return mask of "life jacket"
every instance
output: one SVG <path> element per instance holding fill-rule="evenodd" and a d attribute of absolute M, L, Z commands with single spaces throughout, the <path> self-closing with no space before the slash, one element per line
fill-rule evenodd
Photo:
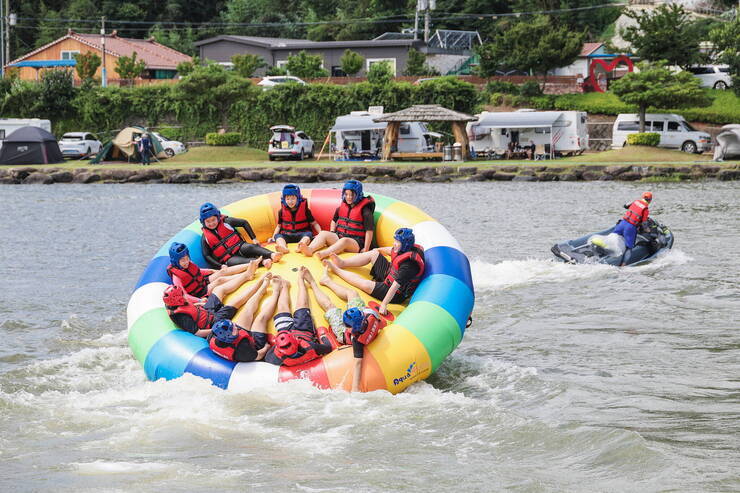
<path fill-rule="evenodd" d="M 288 353 L 279 347 L 274 345 L 274 355 L 281 360 L 281 364 L 287 366 L 296 366 L 313 360 L 321 356 L 311 346 L 310 342 L 315 342 L 312 337 L 309 336 L 301 331 L 293 331 L 292 333 L 299 343 L 294 353 Z"/>
<path fill-rule="evenodd" d="M 372 205 L 374 208 L 374 199 L 370 196 L 366 196 L 361 201 L 354 205 L 350 206 L 343 199 L 338 209 L 338 216 L 336 224 L 336 232 L 339 237 L 355 237 L 364 240 L 366 231 L 364 226 L 363 217 L 363 212 L 364 208 Z"/>
<path fill-rule="evenodd" d="M 236 254 L 243 242 L 242 239 L 233 227 L 224 222 L 226 216 L 220 215 L 216 228 L 212 229 L 204 227 L 202 229 L 203 235 L 212 252 L 213 256 L 222 263 L 226 263 L 226 261 Z"/>
<path fill-rule="evenodd" d="M 199 330 L 204 330 L 211 329 L 215 321 L 215 315 L 209 311 L 199 306 L 189 303 L 178 307 L 171 311 L 174 313 L 182 313 L 187 315 L 195 321 Z"/>
<path fill-rule="evenodd" d="M 167 272 L 171 278 L 177 277 L 180 281 L 185 292 L 194 296 L 203 296 L 207 291 L 208 282 L 206 278 L 202 273 L 200 269 L 195 263 L 191 261 L 187 269 L 183 269 L 178 265 L 168 265 Z"/>
<path fill-rule="evenodd" d="M 645 200 L 639 199 L 633 202 L 629 207 L 625 213 L 622 219 L 635 226 L 639 225 L 643 220 L 643 215 L 648 216 L 644 214 L 648 209 L 649 204 Z"/>
<path fill-rule="evenodd" d="M 356 340 L 362 344 L 366 345 L 373 341 L 378 335 L 380 330 L 386 326 L 386 322 L 374 309 L 365 307 L 363 310 L 364 320 L 363 324 L 364 328 L 362 332 L 359 336 L 356 336 Z M 352 328 L 346 327 L 344 334 L 344 340 L 345 344 L 351 344 L 352 338 Z"/>
<path fill-rule="evenodd" d="M 283 204 L 281 208 L 280 219 L 280 234 L 286 234 L 309 231 L 310 231 L 310 223 L 308 220 L 308 211 L 307 200 L 303 199 L 300 203 L 295 211 L 291 210 L 287 205 Z"/>
<path fill-rule="evenodd" d="M 241 342 L 245 339 L 254 347 L 256 347 L 254 339 L 248 331 L 243 329 L 239 329 L 236 339 L 232 342 L 227 344 L 219 341 L 216 337 L 211 337 L 209 344 L 211 350 L 216 354 L 230 361 L 234 361 L 234 355 L 237 348 Z M 217 344 L 220 342 L 221 345 Z"/>
<path fill-rule="evenodd" d="M 394 251 L 391 255 L 391 265 L 388 273 L 383 283 L 390 287 L 394 281 L 397 281 L 400 267 L 405 260 L 410 260 L 417 264 L 419 271 L 405 286 L 401 286 L 400 290 L 405 297 L 408 297 L 416 288 L 420 282 L 425 270 L 424 253 L 424 249 L 420 245 L 414 244 L 409 251 L 400 254 Z"/>

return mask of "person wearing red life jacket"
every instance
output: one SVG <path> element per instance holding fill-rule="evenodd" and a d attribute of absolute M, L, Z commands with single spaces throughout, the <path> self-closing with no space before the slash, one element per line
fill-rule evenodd
<path fill-rule="evenodd" d="M 278 252 L 289 253 L 287 243 L 298 243 L 298 249 L 306 247 L 314 237 L 314 231 L 317 236 L 321 231 L 320 226 L 313 216 L 306 199 L 302 197 L 300 189 L 297 185 L 289 184 L 284 186 L 281 198 L 281 207 L 276 214 L 276 227 L 273 234 Z"/>
<path fill-rule="evenodd" d="M 270 347 L 267 336 L 267 325 L 274 313 L 277 297 L 272 297 L 265 302 L 255 318 L 260 303 L 269 284 L 266 277 L 259 285 L 258 289 L 246 304 L 234 321 L 223 319 L 214 323 L 211 335 L 208 339 L 211 350 L 217 355 L 230 361 L 239 362 L 248 362 L 262 360 Z M 280 278 L 276 276 L 271 280 L 274 292 L 278 292 L 280 287 Z"/>
<path fill-rule="evenodd" d="M 277 332 L 273 346 L 267 351 L 264 360 L 274 365 L 296 366 L 306 363 L 329 353 L 334 349 L 323 328 L 319 330 L 315 328 L 308 302 L 307 290 L 303 282 L 299 282 L 299 291 L 296 303 L 296 310 L 291 315 L 291 307 L 288 281 L 283 279 L 277 303 L 277 313 L 273 319 Z"/>
<path fill-rule="evenodd" d="M 364 195 L 361 182 L 354 180 L 349 180 L 344 185 L 342 191 L 342 200 L 334 215 L 329 231 L 322 231 L 306 246 L 299 246 L 299 251 L 307 256 L 315 255 L 322 260 L 332 254 L 338 254 L 344 252 L 365 252 L 370 251 L 374 236 L 374 217 L 375 203 L 373 197 Z"/>
<path fill-rule="evenodd" d="M 368 307 L 362 309 L 354 307 L 345 311 L 342 317 L 346 329 L 344 338 L 345 342 L 350 340 L 353 348 L 354 368 L 352 386 L 352 392 L 357 392 L 361 390 L 360 386 L 362 375 L 362 363 L 364 356 L 364 348 L 374 340 L 382 329 L 386 326 L 386 322 L 378 312 Z"/>
<path fill-rule="evenodd" d="M 629 258 L 631 249 L 634 248 L 639 226 L 647 223 L 649 216 L 649 206 L 652 200 L 653 196 L 651 192 L 644 192 L 641 198 L 623 207 L 627 210 L 612 232 L 620 235 L 624 238 L 626 249 L 619 266 L 625 265 Z"/>
<path fill-rule="evenodd" d="M 236 279 L 216 287 L 204 303 L 189 301 L 183 289 L 179 286 L 170 285 L 164 290 L 163 301 L 168 314 L 175 325 L 182 330 L 203 338 L 210 335 L 212 326 L 216 321 L 224 319 L 232 319 L 238 310 L 259 288 L 260 284 L 264 282 L 267 277 L 263 277 L 260 282 L 241 293 L 226 305 L 222 301 L 229 294 L 237 290 L 241 285 L 240 279 Z"/>
<path fill-rule="evenodd" d="M 187 246 L 178 242 L 172 242 L 169 251 L 170 263 L 167 267 L 167 272 L 175 285 L 181 286 L 193 302 L 210 294 L 215 287 L 234 279 L 239 274 L 247 272 L 247 275 L 240 277 L 239 285 L 254 278 L 254 274 L 262 259 L 258 258 L 247 264 L 242 264 L 230 267 L 224 266 L 219 270 L 207 269 L 201 269 L 191 260 Z"/>
<path fill-rule="evenodd" d="M 230 266 L 248 263 L 255 258 L 262 257 L 262 265 L 269 269 L 273 262 L 278 262 L 284 253 L 273 252 L 261 246 L 249 223 L 244 219 L 235 218 L 222 215 L 219 209 L 210 203 L 204 203 L 200 208 L 200 221 L 202 225 L 202 233 L 201 246 L 204 258 L 215 268 L 225 265 Z M 253 243 L 246 243 L 235 228 L 242 228 L 250 238 Z"/>
<path fill-rule="evenodd" d="M 379 248 L 344 259 L 340 258 L 336 255 L 332 255 L 330 259 L 324 260 L 324 265 L 335 274 L 353 286 L 381 301 L 379 309 L 380 313 L 386 315 L 388 303 L 402 303 L 411 296 L 421 281 L 425 269 L 423 248 L 415 243 L 415 236 L 412 230 L 408 228 L 399 228 L 394 235 L 394 246 Z M 347 267 L 359 267 L 372 264 L 371 273 L 372 280 L 345 269 Z M 383 255 L 390 255 L 390 261 Z"/>

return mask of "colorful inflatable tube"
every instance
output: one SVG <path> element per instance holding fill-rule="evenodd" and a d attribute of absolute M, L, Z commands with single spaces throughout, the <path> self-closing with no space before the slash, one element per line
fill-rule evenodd
<path fill-rule="evenodd" d="M 362 390 L 369 391 L 383 389 L 393 393 L 400 392 L 413 383 L 427 378 L 460 343 L 474 305 L 474 292 L 469 262 L 460 245 L 442 225 L 414 206 L 377 194 L 371 194 L 376 202 L 375 218 L 377 243 L 381 246 L 392 246 L 394 231 L 400 227 L 413 228 L 418 244 L 424 247 L 426 266 L 424 277 L 407 306 L 391 305 L 388 325 L 366 349 L 363 361 Z M 168 316 L 162 300 L 163 291 L 172 282 L 166 271 L 170 242 L 176 241 L 187 244 L 192 260 L 202 267 L 207 265 L 202 255 L 200 222 L 196 220 L 165 243 L 152 259 L 137 283 L 127 308 L 129 346 L 150 380 L 173 379 L 189 373 L 211 380 L 214 385 L 229 389 L 246 390 L 276 382 L 299 378 L 308 379 L 319 388 L 340 388 L 349 390 L 352 381 L 353 359 L 351 347 L 345 346 L 321 358 L 297 367 L 278 367 L 264 362 L 234 363 L 213 354 L 205 340 L 176 328 Z M 275 227 L 275 213 L 280 206 L 280 193 L 276 192 L 240 200 L 221 209 L 225 215 L 247 218 L 261 242 L 267 241 Z M 322 229 L 327 229 L 340 200 L 340 189 L 307 189 L 302 191 Z M 298 253 L 288 253 L 271 271 L 297 283 L 298 266 L 305 265 L 317 278 L 322 275 L 323 267 L 316 258 L 308 258 Z M 316 325 L 325 325 L 322 312 L 309 292 Z M 344 307 L 337 298 L 332 297 L 337 306 Z M 362 294 L 367 303 L 373 299 Z M 356 270 L 368 274 L 368 268 Z M 262 275 L 263 267 L 256 274 Z M 292 288 L 293 298 L 297 289 Z"/>

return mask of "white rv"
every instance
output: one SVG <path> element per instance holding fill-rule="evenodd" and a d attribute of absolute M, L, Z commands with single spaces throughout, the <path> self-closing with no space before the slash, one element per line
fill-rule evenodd
<path fill-rule="evenodd" d="M 570 111 L 544 111 L 520 110 L 515 112 L 482 112 L 476 121 L 468 123 L 467 128 L 471 147 L 477 152 L 496 152 L 501 154 L 505 152 L 511 142 L 523 147 L 533 144 L 543 146 L 548 154 L 579 154 L 588 149 L 589 141 L 587 126 L 587 116 L 586 112 Z"/>
<path fill-rule="evenodd" d="M 373 119 L 383 115 L 364 111 L 354 111 L 347 115 L 339 116 L 336 120 L 331 132 L 335 133 L 336 149 L 340 150 L 351 149 L 353 154 L 370 156 L 381 154 L 383 142 L 387 122 L 374 122 Z M 403 122 L 399 129 L 398 152 L 429 152 L 434 150 L 434 139 L 440 138 L 441 134 L 429 131 L 423 122 Z"/>
<path fill-rule="evenodd" d="M 51 133 L 51 123 L 49 120 L 39 119 L 28 119 L 8 118 L 0 119 L 0 141 L 2 141 L 14 131 L 22 127 L 33 126 L 41 128 Z"/>

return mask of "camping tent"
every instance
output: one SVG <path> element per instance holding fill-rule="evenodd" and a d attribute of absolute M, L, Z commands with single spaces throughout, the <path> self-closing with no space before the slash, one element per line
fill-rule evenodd
<path fill-rule="evenodd" d="M 10 165 L 29 164 L 46 164 L 63 162 L 63 156 L 55 137 L 47 131 L 38 127 L 29 126 L 18 129 L 12 132 L 3 142 L 2 148 L 0 150 L 0 164 Z"/>
<path fill-rule="evenodd" d="M 156 157 L 162 159 L 167 157 L 161 144 L 157 138 L 149 131 L 146 128 L 138 126 L 131 126 L 123 129 L 110 141 L 104 145 L 91 164 L 97 164 L 103 161 L 112 161 L 121 160 L 137 162 L 141 160 L 137 149 L 136 142 L 144 133 L 148 133 L 154 150 Z"/>

